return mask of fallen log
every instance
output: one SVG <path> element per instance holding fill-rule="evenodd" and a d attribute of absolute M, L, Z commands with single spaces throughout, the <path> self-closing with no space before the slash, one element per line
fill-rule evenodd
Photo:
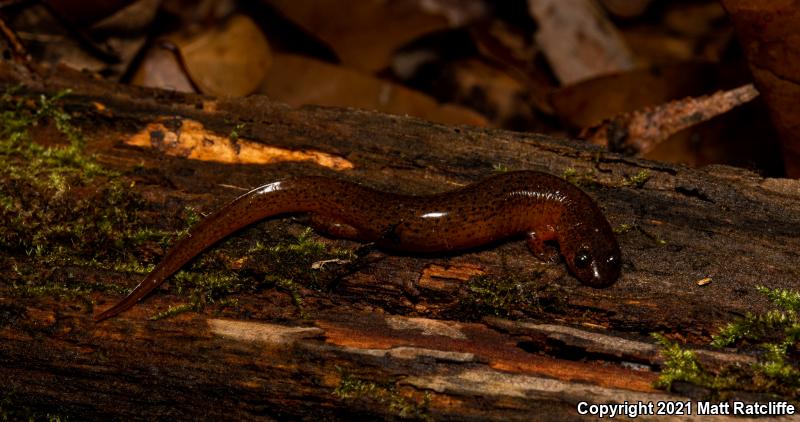
<path fill-rule="evenodd" d="M 112 260 L 132 255 L 151 265 L 164 254 L 163 241 L 109 245 L 114 250 L 82 261 L 69 251 L 81 248 L 68 235 L 49 237 L 41 252 L 3 246 L 0 288 L 0 369 L 6 388 L 1 409 L 16 415 L 63 415 L 81 419 L 351 419 L 355 417 L 472 420 L 558 420 L 576 418 L 578 403 L 687 400 L 652 387 L 663 361 L 648 334 L 658 331 L 700 347 L 728 321 L 747 312 L 763 312 L 769 303 L 753 287 L 797 288 L 800 212 L 800 184 L 793 180 L 763 178 L 746 170 L 717 166 L 695 169 L 623 157 L 586 145 L 546 136 L 480 128 L 443 126 L 416 119 L 355 110 L 315 107 L 290 108 L 261 97 L 220 99 L 116 85 L 65 69 L 39 69 L 39 76 L 3 62 L 0 66 L 0 89 L 26 100 L 19 104 L 36 109 L 39 96 L 52 97 L 69 90 L 58 102 L 84 136 L 84 154 L 115 173 L 61 193 L 50 207 L 97 190 L 118 199 L 99 203 L 94 211 L 107 217 L 124 197 L 131 224 L 177 233 L 186 227 L 185 209 L 208 214 L 249 188 L 292 175 L 326 175 L 355 181 L 388 191 L 418 194 L 446 191 L 507 169 L 532 169 L 566 177 L 596 199 L 617 231 L 623 254 L 623 275 L 613 287 L 599 291 L 580 285 L 561 263 L 543 263 L 531 256 L 522 242 L 512 240 L 461 253 L 440 255 L 395 254 L 305 231 L 306 222 L 298 217 L 273 219 L 245 230 L 204 255 L 188 273 L 202 280 L 238 280 L 203 297 L 185 295 L 193 284 L 177 278 L 123 315 L 95 325 L 92 315 L 118 301 L 147 272 Z M 32 129 L 33 142 L 50 144 L 65 140 L 48 125 Z M 705 351 L 697 355 L 709 363 L 749 361 L 747 356 Z M 2 182 L 21 184 L 19 174 Z"/>

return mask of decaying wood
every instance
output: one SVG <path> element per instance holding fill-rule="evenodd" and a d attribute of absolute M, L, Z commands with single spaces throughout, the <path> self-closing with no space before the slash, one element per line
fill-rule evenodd
<path fill-rule="evenodd" d="M 262 98 L 216 99 L 118 86 L 59 68 L 35 79 L 17 68 L 1 64 L 0 89 L 22 85 L 17 94 L 34 96 L 72 90 L 63 103 L 87 136 L 88 148 L 105 165 L 122 170 L 143 165 L 163 180 L 148 186 L 137 185 L 148 201 L 190 203 L 207 213 L 248 188 L 290 175 L 324 174 L 362 182 L 382 189 L 410 193 L 427 193 L 446 190 L 484 178 L 498 166 L 577 175 L 605 210 L 613 226 L 629 225 L 619 236 L 625 264 L 620 282 L 605 291 L 586 288 L 566 273 L 563 263 L 540 264 L 520 241 L 510 241 L 466 253 L 443 256 L 409 256 L 384 253 L 344 277 L 328 292 L 309 292 L 305 300 L 306 320 L 293 307 L 288 294 L 271 288 L 242 298 L 239 311 L 188 313 L 156 322 L 146 318 L 186 299 L 161 290 L 123 316 L 95 325 L 86 306 L 44 296 L 25 298 L 0 297 L 0 304 L 24 306 L 24 312 L 4 318 L 0 333 L 0 371 L 6 388 L 30 407 L 86 419 L 118 418 L 293 419 L 370 417 L 469 420 L 562 420 L 576 417 L 577 402 L 653 401 L 678 398 L 651 387 L 662 360 L 648 335 L 653 331 L 677 334 L 698 348 L 723 324 L 746 312 L 764 310 L 767 304 L 753 286 L 797 288 L 800 241 L 800 182 L 765 178 L 728 166 L 693 169 L 621 157 L 590 146 L 533 134 L 437 125 L 416 119 L 361 111 L 313 107 L 293 109 Z M 127 142 L 158 121 L 173 132 L 189 121 L 224 138 L 236 127 L 240 139 L 282 150 L 315 152 L 292 161 L 276 159 L 269 165 L 245 164 L 230 165 L 171 156 L 152 149 L 132 146 Z M 511 311 L 509 319 L 465 314 L 460 306 L 468 279 L 508 273 L 541 272 L 540 282 L 549 286 L 546 300 L 559 302 L 534 314 Z M 748 361 L 743 356 L 707 351 L 700 356 L 709 362 Z M 103 309 L 121 297 L 97 293 L 91 298 Z M 320 155 L 351 166 L 323 166 Z M 298 222 L 270 226 L 290 231 Z M 123 282 L 132 287 L 139 279 L 132 275 Z M 644 170 L 650 178 L 630 182 Z M 710 277 L 713 282 L 700 287 L 696 281 Z"/>

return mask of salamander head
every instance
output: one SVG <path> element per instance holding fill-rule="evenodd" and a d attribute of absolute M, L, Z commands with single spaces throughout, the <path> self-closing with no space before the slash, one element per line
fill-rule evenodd
<path fill-rule="evenodd" d="M 621 265 L 621 253 L 615 237 L 608 223 L 602 224 L 592 226 L 582 225 L 575 227 L 571 235 L 559 243 L 568 266 L 573 274 L 585 285 L 596 288 L 603 288 L 611 286 L 619 277 Z"/>

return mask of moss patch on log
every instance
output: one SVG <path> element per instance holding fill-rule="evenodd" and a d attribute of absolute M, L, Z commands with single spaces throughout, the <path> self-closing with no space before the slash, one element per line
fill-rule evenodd
<path fill-rule="evenodd" d="M 42 295 L 87 298 L 89 293 L 97 291 L 121 293 L 126 290 L 109 279 L 82 280 L 80 268 L 97 268 L 119 273 L 143 273 L 150 269 L 139 261 L 143 248 L 163 247 L 180 233 L 173 230 L 155 230 L 140 218 L 138 211 L 144 207 L 144 201 L 134 189 L 134 182 L 115 171 L 104 168 L 83 150 L 84 141 L 80 130 L 71 123 L 72 116 L 58 105 L 68 91 L 49 98 L 42 96 L 35 100 L 15 96 L 14 92 L 6 92 L 0 98 L 0 216 L 0 257 L 11 271 L 1 285 L 7 295 L 28 297 Z"/>
<path fill-rule="evenodd" d="M 758 361 L 749 367 L 737 366 L 718 368 L 703 367 L 692 352 L 658 334 L 653 335 L 663 346 L 662 352 L 666 358 L 664 367 L 656 384 L 658 388 L 671 389 L 675 382 L 686 382 L 705 388 L 717 399 L 725 399 L 735 394 L 733 390 L 764 394 L 795 399 L 800 398 L 800 292 L 783 289 L 774 289 L 758 286 L 757 290 L 772 302 L 774 309 L 758 314 L 749 313 L 743 318 L 728 324 L 712 337 L 711 346 L 718 348 L 735 346 L 740 353 L 753 354 Z"/>
<path fill-rule="evenodd" d="M 347 401 L 373 401 L 387 407 L 388 412 L 404 419 L 420 420 L 429 421 L 434 419 L 427 412 L 430 405 L 430 395 L 426 392 L 420 401 L 400 393 L 392 383 L 380 383 L 360 378 L 346 372 L 341 371 L 341 380 L 339 386 L 334 390 L 333 395 Z"/>

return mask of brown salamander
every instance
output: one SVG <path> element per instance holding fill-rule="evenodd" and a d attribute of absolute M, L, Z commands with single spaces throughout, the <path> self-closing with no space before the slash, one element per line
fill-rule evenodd
<path fill-rule="evenodd" d="M 579 188 L 555 176 L 535 171 L 518 171 L 499 174 L 458 190 L 426 196 L 412 196 L 383 192 L 351 182 L 325 177 L 300 177 L 267 184 L 242 195 L 192 228 L 188 235 L 171 248 L 163 259 L 127 297 L 95 318 L 99 321 L 112 317 L 130 308 L 198 254 L 235 231 L 265 218 L 282 214 L 304 212 L 312 213 L 311 224 L 315 229 L 335 236 L 375 243 L 382 249 L 410 252 L 435 252 L 467 249 L 515 235 L 524 235 L 531 251 L 541 259 L 554 258 L 558 254 L 544 242 L 556 240 L 569 269 L 583 284 L 598 288 L 610 286 L 619 276 L 621 260 L 619 247 L 610 225 L 594 201 Z"/>

